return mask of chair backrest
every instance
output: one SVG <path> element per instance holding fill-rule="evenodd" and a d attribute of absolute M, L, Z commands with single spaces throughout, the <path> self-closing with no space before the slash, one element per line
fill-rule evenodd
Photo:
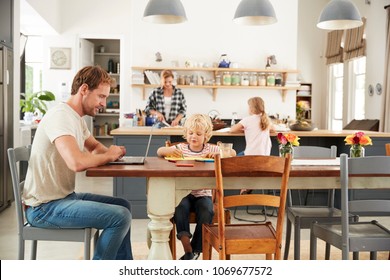
<path fill-rule="evenodd" d="M 386 156 L 390 156 L 390 143 L 386 143 L 385 145 L 386 151 Z"/>
<path fill-rule="evenodd" d="M 18 163 L 23 162 L 28 162 L 30 157 L 31 151 L 31 145 L 29 145 L 24 147 L 10 148 L 7 150 L 10 169 L 12 181 L 13 190 L 15 201 L 15 205 L 17 217 L 18 227 L 18 234 L 22 234 L 25 221 L 22 200 L 21 196 L 23 191 L 24 181 L 20 181 L 20 176 L 18 167 Z"/>
<path fill-rule="evenodd" d="M 224 209 L 233 207 L 259 205 L 279 208 L 276 228 L 277 242 L 277 246 L 281 245 L 283 224 L 286 202 L 288 182 L 290 172 L 291 158 L 290 154 L 286 158 L 273 156 L 243 156 L 239 157 L 221 158 L 218 153 L 215 157 L 216 194 L 218 206 L 218 228 L 220 241 L 225 244 L 225 224 Z M 224 190 L 223 177 L 237 177 L 272 176 L 281 176 L 280 192 L 279 196 L 263 194 L 237 195 L 224 196 Z M 224 251 L 225 246 L 222 246 Z"/>
<path fill-rule="evenodd" d="M 322 159 L 331 158 L 336 158 L 337 156 L 337 146 L 333 145 L 329 148 L 328 147 L 312 146 L 302 146 L 294 147 L 294 158 L 299 159 L 319 159 L 324 158 Z M 335 190 L 334 189 L 330 190 L 329 189 L 328 202 L 328 207 L 334 208 L 334 200 Z M 288 192 L 288 206 L 293 206 L 291 191 L 290 189 Z"/>
<path fill-rule="evenodd" d="M 337 146 L 333 145 L 329 148 L 325 147 L 313 146 L 302 146 L 294 147 L 294 158 L 323 158 L 336 158 L 337 156 Z"/>
<path fill-rule="evenodd" d="M 348 188 L 353 185 L 353 181 L 358 179 L 363 176 L 378 177 L 389 177 L 389 185 L 390 183 L 390 156 L 371 156 L 359 158 L 348 158 L 348 154 L 341 154 L 340 159 L 340 173 L 341 193 L 342 227 L 342 234 L 343 244 L 347 245 L 345 251 L 349 252 L 348 244 L 349 234 L 349 213 L 359 214 L 360 213 L 364 213 L 364 215 L 370 215 L 370 212 L 374 216 L 380 213 L 390 215 L 390 200 L 350 200 L 348 196 Z M 379 182 L 374 179 L 369 181 L 370 187 L 374 189 L 379 186 Z M 355 176 L 357 178 L 351 178 L 351 176 Z"/>

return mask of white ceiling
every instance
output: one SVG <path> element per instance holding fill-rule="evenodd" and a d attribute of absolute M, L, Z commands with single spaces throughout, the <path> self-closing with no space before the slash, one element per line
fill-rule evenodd
<path fill-rule="evenodd" d="M 20 0 L 20 30 L 22 34 L 29 35 L 54 35 L 58 34 L 31 6 L 26 0 Z"/>

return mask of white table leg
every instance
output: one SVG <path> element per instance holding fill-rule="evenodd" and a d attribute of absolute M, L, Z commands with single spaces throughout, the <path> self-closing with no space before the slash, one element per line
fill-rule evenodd
<path fill-rule="evenodd" d="M 170 232 L 173 226 L 170 220 L 173 216 L 175 207 L 175 182 L 174 178 L 164 178 L 152 177 L 148 179 L 147 200 L 147 207 L 148 215 L 151 220 L 148 225 L 148 228 L 151 234 L 151 245 L 148 257 L 148 259 L 154 259 L 158 260 L 167 259 L 172 259 L 172 254 L 171 254 L 168 241 Z"/>

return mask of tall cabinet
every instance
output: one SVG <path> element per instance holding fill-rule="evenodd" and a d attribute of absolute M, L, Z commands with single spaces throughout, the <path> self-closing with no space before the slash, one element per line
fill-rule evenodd
<path fill-rule="evenodd" d="M 94 64 L 99 65 L 108 72 L 113 80 L 111 87 L 109 98 L 107 100 L 107 107 L 101 110 L 93 119 L 91 130 L 95 138 L 107 145 L 113 144 L 113 138 L 110 134 L 111 130 L 119 127 L 120 99 L 120 40 L 110 39 L 87 39 L 94 44 Z"/>
<path fill-rule="evenodd" d="M 10 48 L 13 48 L 13 12 L 14 11 L 13 6 L 13 0 L 1 0 L 0 3 L 0 44 L 6 46 Z"/>
<path fill-rule="evenodd" d="M 13 139 L 14 132 L 13 128 L 14 124 L 13 115 L 13 98 L 14 94 L 13 87 L 13 38 L 12 40 L 13 27 L 12 23 L 13 19 L 13 0 L 1 0 L 0 3 L 0 163 L 0 212 L 10 205 L 13 198 L 11 176 L 9 169 L 7 149 L 14 146 Z"/>

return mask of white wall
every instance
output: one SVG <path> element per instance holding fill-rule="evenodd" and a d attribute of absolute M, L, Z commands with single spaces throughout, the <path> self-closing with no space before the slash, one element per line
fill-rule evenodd
<path fill-rule="evenodd" d="M 385 64 L 384 60 L 385 54 L 386 30 L 386 11 L 383 7 L 390 4 L 389 0 L 372 0 L 370 5 L 365 5 L 363 1 L 354 0 L 360 11 L 362 16 L 367 18 L 366 28 L 367 50 L 366 89 L 365 93 L 366 99 L 366 104 L 365 111 L 367 119 L 381 119 L 381 110 L 382 108 L 384 95 L 379 95 L 375 94 L 372 96 L 368 96 L 368 87 L 370 83 L 374 86 L 378 83 L 383 84 L 385 79 L 384 74 Z"/>
<path fill-rule="evenodd" d="M 184 66 L 185 61 L 214 63 L 218 61 L 221 54 L 226 53 L 231 61 L 238 62 L 241 67 L 264 68 L 266 63 L 266 57 L 272 54 L 276 55 L 278 63 L 276 68 L 283 68 L 296 69 L 297 7 L 297 1 L 290 1 L 276 0 L 272 1 L 278 20 L 277 24 L 266 26 L 243 26 L 233 23 L 234 12 L 240 1 L 236 0 L 229 1 L 223 0 L 200 0 L 196 1 L 182 0 L 189 22 L 177 25 L 159 25 L 146 23 L 140 18 L 148 0 L 133 1 L 133 41 L 132 64 L 136 66 L 147 65 L 158 65 L 170 67 L 172 60 L 178 60 L 180 65 Z M 295 116 L 294 90 L 288 93 L 285 102 L 282 102 L 281 94 L 277 91 L 239 90 L 223 90 L 219 89 L 216 101 L 212 101 L 212 94 L 211 90 L 193 89 L 186 89 L 185 94 L 188 104 L 188 114 L 199 112 L 206 113 L 213 109 L 217 110 L 225 117 L 229 118 L 233 112 L 238 112 L 239 116 L 247 116 L 247 99 L 257 95 L 265 99 L 266 109 L 269 113 L 279 113 L 286 116 Z M 142 100 L 141 90 L 133 88 L 133 104 L 137 107 L 144 107 L 147 102 Z M 164 62 L 158 63 L 154 61 L 156 52 L 161 52 Z"/>
<path fill-rule="evenodd" d="M 319 16 L 323 8 L 328 1 L 326 0 L 318 0 L 314 1 L 310 0 L 299 0 L 298 17 L 297 59 L 298 63 L 297 67 L 300 72 L 300 78 L 302 82 L 312 83 L 312 118 L 314 123 L 319 127 L 326 128 L 326 119 L 325 117 L 327 108 L 326 103 L 327 102 L 326 95 L 327 91 L 326 84 L 326 65 L 325 67 L 326 35 L 327 31 L 317 28 L 316 25 Z"/>
<path fill-rule="evenodd" d="M 142 21 L 142 15 L 148 0 L 82 0 L 56 0 L 53 6 L 54 12 L 60 11 L 60 22 L 54 25 L 60 26 L 61 34 L 45 38 L 45 52 L 49 54 L 49 47 L 72 47 L 72 70 L 49 70 L 49 56 L 48 54 L 44 74 L 44 88 L 58 92 L 60 83 L 64 81 L 70 83 L 77 70 L 78 41 L 80 37 L 101 38 L 119 37 L 123 38 L 121 49 L 121 112 L 134 111 L 135 108 L 143 108 L 146 102 L 142 98 L 140 89 L 131 87 L 131 66 L 152 65 L 161 65 L 154 62 L 156 51 L 161 52 L 163 59 L 162 65 L 170 67 L 172 60 L 178 60 L 181 65 L 187 60 L 212 63 L 218 61 L 221 53 L 227 53 L 230 59 L 245 67 L 264 68 L 266 55 L 276 54 L 279 67 L 297 69 L 301 71 L 300 76 L 304 81 L 313 83 L 313 120 L 320 127 L 325 128 L 325 119 L 327 92 L 326 85 L 326 70 L 324 57 L 326 38 L 326 31 L 317 29 L 316 24 L 319 14 L 327 1 L 295 0 L 272 0 L 279 23 L 267 26 L 240 26 L 232 23 L 234 12 L 240 0 L 196 0 L 181 0 L 187 12 L 188 22 L 177 25 L 164 25 L 152 24 Z M 236 90 L 219 90 L 217 100 L 213 102 L 211 91 L 196 89 L 186 89 L 185 94 L 188 101 L 188 113 L 200 112 L 205 113 L 212 109 L 216 109 L 222 113 L 222 117 L 230 117 L 234 110 L 241 116 L 246 115 L 247 109 L 246 100 L 252 96 L 258 95 L 264 98 L 268 113 L 278 113 L 282 116 L 295 116 L 295 101 L 294 90 L 287 94 L 286 102 L 282 102 L 280 93 L 276 91 Z M 385 35 L 385 13 L 383 6 L 389 3 L 385 0 L 371 1 L 371 5 L 366 5 L 363 0 L 354 0 L 362 14 L 367 17 L 367 26 L 366 30 L 368 42 L 367 57 L 367 84 L 383 83 L 383 64 Z M 366 107 L 366 117 L 379 119 L 382 96 L 369 97 Z M 28 0 L 39 5 L 39 10 L 43 10 L 45 0 Z"/>
<path fill-rule="evenodd" d="M 155 52 L 160 51 L 164 61 L 160 64 L 171 67 L 171 60 L 178 60 L 181 65 L 187 60 L 212 63 L 218 61 L 221 54 L 226 52 L 232 61 L 239 62 L 242 67 L 264 68 L 266 56 L 275 54 L 278 61 L 277 67 L 296 69 L 297 7 L 297 0 L 290 1 L 276 0 L 272 1 L 278 18 L 278 23 L 268 26 L 252 27 L 233 24 L 232 19 L 239 0 L 216 0 L 212 1 L 202 0 L 195 1 L 181 0 L 187 12 L 188 22 L 177 25 L 156 25 L 142 21 L 142 15 L 148 0 L 120 0 L 102 1 L 86 0 L 82 1 L 71 0 L 60 2 L 62 33 L 57 36 L 45 37 L 45 47 L 49 53 L 49 47 L 72 47 L 72 70 L 49 70 L 49 57 L 48 55 L 44 72 L 44 87 L 58 93 L 61 82 L 70 82 L 78 69 L 77 60 L 78 49 L 77 44 L 79 37 L 93 37 L 122 36 L 124 41 L 121 56 L 121 107 L 123 112 L 133 111 L 137 108 L 144 108 L 146 101 L 142 99 L 141 90 L 131 87 L 131 65 L 161 65 L 154 62 Z M 220 111 L 223 116 L 230 117 L 234 110 L 241 116 L 247 115 L 247 99 L 258 94 L 265 99 L 268 112 L 281 114 L 281 116 L 295 116 L 294 90 L 287 94 L 286 102 L 282 102 L 281 94 L 277 91 L 233 90 L 220 90 L 216 101 L 213 101 L 211 91 L 198 89 L 186 89 L 185 94 L 187 99 L 189 115 L 196 112 L 206 113 L 212 109 Z"/>

